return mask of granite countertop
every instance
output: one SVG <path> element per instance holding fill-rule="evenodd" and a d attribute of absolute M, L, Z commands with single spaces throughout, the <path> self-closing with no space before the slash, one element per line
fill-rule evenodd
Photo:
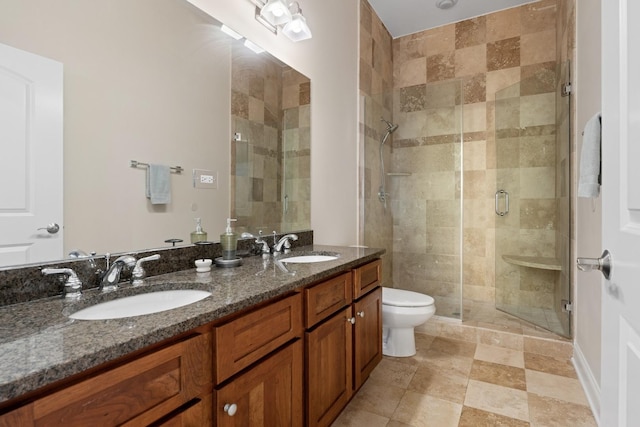
<path fill-rule="evenodd" d="M 102 294 L 96 290 L 87 291 L 79 301 L 67 301 L 59 297 L 0 307 L 0 404 L 42 387 L 208 323 L 238 311 L 331 276 L 377 258 L 384 253 L 383 249 L 358 248 L 314 245 L 294 249 L 290 254 L 279 256 L 283 258 L 313 252 L 333 252 L 339 255 L 337 260 L 304 264 L 284 264 L 274 262 L 273 258 L 264 259 L 260 256 L 244 258 L 242 266 L 235 268 L 212 268 L 210 273 L 196 273 L 196 268 L 147 278 L 144 285 L 134 288 L 129 284 L 123 284 L 117 292 Z M 211 296 L 190 305 L 158 313 L 122 319 L 89 321 L 69 319 L 68 315 L 83 308 L 100 302 L 134 294 L 170 289 L 197 289 L 212 292 Z"/>

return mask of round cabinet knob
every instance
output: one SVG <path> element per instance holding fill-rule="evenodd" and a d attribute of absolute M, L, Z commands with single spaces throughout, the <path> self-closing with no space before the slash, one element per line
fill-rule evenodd
<path fill-rule="evenodd" d="M 365 317 L 365 312 L 363 311 L 358 312 L 356 313 L 357 315 L 358 316 L 362 318 Z"/>
<path fill-rule="evenodd" d="M 352 323 L 350 324 L 355 324 L 356 320 L 355 317 L 350 317 L 352 318 L 347 318 L 347 322 Z"/>
<path fill-rule="evenodd" d="M 225 404 L 224 408 L 224 412 L 228 414 L 229 416 L 233 416 L 236 414 L 237 410 L 237 405 L 235 404 Z"/>

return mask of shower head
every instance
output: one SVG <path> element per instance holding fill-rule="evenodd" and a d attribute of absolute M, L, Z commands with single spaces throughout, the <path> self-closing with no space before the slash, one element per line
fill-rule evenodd
<path fill-rule="evenodd" d="M 383 121 L 387 126 L 387 131 L 388 133 L 392 133 L 398 128 L 398 124 L 394 124 L 388 121 L 381 117 L 381 121 Z"/>

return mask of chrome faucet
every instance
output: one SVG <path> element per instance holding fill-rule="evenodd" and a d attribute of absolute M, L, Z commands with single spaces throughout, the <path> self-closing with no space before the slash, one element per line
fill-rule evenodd
<path fill-rule="evenodd" d="M 273 256 L 277 255 L 283 252 L 283 247 L 285 253 L 289 252 L 291 245 L 291 241 L 295 241 L 298 240 L 298 236 L 295 234 L 287 234 L 280 238 L 280 240 L 274 245 L 273 250 Z"/>
<path fill-rule="evenodd" d="M 41 270 L 43 275 L 58 274 L 65 274 L 68 276 L 65 282 L 64 287 L 63 293 L 65 298 L 72 299 L 77 299 L 81 297 L 82 282 L 81 281 L 73 270 L 69 268 L 44 268 Z"/>
<path fill-rule="evenodd" d="M 143 280 L 146 276 L 146 272 L 142 266 L 142 264 L 146 262 L 160 259 L 160 254 L 156 254 L 142 258 L 140 258 L 135 264 L 135 266 L 132 272 L 132 285 L 138 286 L 143 284 Z"/>
<path fill-rule="evenodd" d="M 136 265 L 136 259 L 132 256 L 128 255 L 124 255 L 117 258 L 110 267 L 107 265 L 107 270 L 102 278 L 100 286 L 100 291 L 107 292 L 117 290 L 122 270 L 125 266 L 132 268 Z M 107 253 L 107 264 L 109 258 Z"/>
<path fill-rule="evenodd" d="M 256 244 L 261 245 L 261 248 L 262 254 L 270 254 L 270 248 L 268 242 L 262 238 L 262 229 L 261 231 L 260 229 L 258 237 L 252 234 L 247 232 L 243 232 L 241 235 L 241 238 L 254 238 Z"/>

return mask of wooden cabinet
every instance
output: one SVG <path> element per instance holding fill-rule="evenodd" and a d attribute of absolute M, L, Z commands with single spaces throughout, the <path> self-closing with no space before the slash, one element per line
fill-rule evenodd
<path fill-rule="evenodd" d="M 373 291 L 354 303 L 353 306 L 355 319 L 353 339 L 354 347 L 354 390 L 359 389 L 382 358 L 382 289 L 379 287 Z"/>
<path fill-rule="evenodd" d="M 305 335 L 305 344 L 306 356 L 305 362 L 307 426 L 329 426 L 352 397 L 353 393 L 358 390 L 382 358 L 382 321 L 380 277 L 380 259 L 330 280 L 305 289 L 306 324 L 308 329 Z M 354 299 L 349 298 L 352 294 Z"/>
<path fill-rule="evenodd" d="M 305 333 L 307 361 L 305 365 L 306 369 L 307 396 L 306 403 L 308 426 L 326 426 L 331 424 L 351 398 L 353 390 L 352 383 L 352 340 L 353 326 L 351 322 L 353 318 L 352 310 L 349 305 L 312 330 Z"/>
<path fill-rule="evenodd" d="M 195 330 L 161 347 L 157 346 L 143 354 L 114 362 L 107 366 L 32 399 L 23 406 L 0 416 L 0 426 L 75 426 L 100 425 L 186 427 L 217 426 L 221 427 L 250 426 L 303 426 L 327 426 L 331 424 L 381 359 L 381 312 L 380 261 L 377 260 L 287 296 Z"/>
<path fill-rule="evenodd" d="M 198 334 L 114 368 L 83 380 L 75 384 L 36 400 L 32 403 L 2 417 L 0 425 L 39 426 L 84 426 L 91 425 L 112 426 L 119 425 L 128 426 L 149 425 L 156 422 L 201 395 L 210 393 L 212 388 L 212 371 L 211 332 L 204 334 Z M 203 425 L 200 421 L 211 419 L 211 406 L 202 408 L 198 414 L 191 410 L 189 418 Z"/>
<path fill-rule="evenodd" d="M 289 426 L 296 427 L 303 426 L 303 408 L 302 404 L 303 382 L 302 344 L 301 340 L 297 340 L 252 367 L 235 378 L 215 392 L 215 418 L 217 427 Z"/>
<path fill-rule="evenodd" d="M 230 377 L 296 337 L 301 337 L 303 329 L 301 295 L 297 294 L 269 304 L 249 312 L 237 318 L 214 329 L 215 337 L 215 377 L 216 383 L 221 383 Z"/>
<path fill-rule="evenodd" d="M 153 427 L 194 427 L 213 426 L 212 415 L 213 417 L 212 408 L 212 392 L 200 398 L 194 399 L 166 417 L 150 425 Z"/>

